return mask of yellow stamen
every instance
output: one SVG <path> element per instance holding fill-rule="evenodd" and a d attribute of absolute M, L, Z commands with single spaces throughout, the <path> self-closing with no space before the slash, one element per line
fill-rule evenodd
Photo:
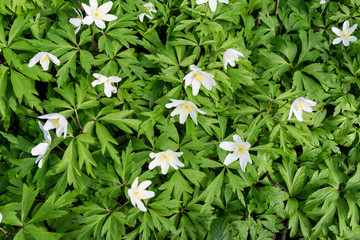
<path fill-rule="evenodd" d="M 229 55 L 226 56 L 228 57 L 226 58 L 231 59 L 231 56 Z"/>
<path fill-rule="evenodd" d="M 104 15 L 104 11 L 101 9 L 97 8 L 92 10 L 92 14 L 95 19 L 102 19 Z"/>
<path fill-rule="evenodd" d="M 203 80 L 204 76 L 200 73 L 196 71 L 193 71 L 193 74 L 196 75 L 196 81 L 200 81 Z"/>
<path fill-rule="evenodd" d="M 54 119 L 52 122 L 52 124 L 55 124 L 56 128 L 59 126 L 59 119 Z"/>
<path fill-rule="evenodd" d="M 107 78 L 106 83 L 109 83 L 109 79 L 108 80 Z"/>
<path fill-rule="evenodd" d="M 49 58 L 47 54 L 44 59 L 41 60 L 41 63 L 45 63 L 45 62 L 49 61 Z"/>
<path fill-rule="evenodd" d="M 302 109 L 303 111 L 304 105 L 305 107 L 305 102 L 299 102 L 298 105 L 301 111 Z"/>
<path fill-rule="evenodd" d="M 184 103 L 181 107 L 182 110 L 186 112 L 190 112 L 194 111 L 193 107 L 189 104 L 188 103 Z"/>
<path fill-rule="evenodd" d="M 161 155 L 160 161 L 163 163 L 169 163 L 171 161 L 171 157 L 170 154 L 161 153 L 160 157 Z"/>
<path fill-rule="evenodd" d="M 343 31 L 341 32 L 341 36 L 346 39 L 350 37 L 350 32 L 349 34 L 348 30 Z"/>
<path fill-rule="evenodd" d="M 247 152 L 245 151 L 247 151 L 245 147 L 240 145 L 241 146 L 237 146 L 235 149 L 235 152 L 239 155 L 241 156 Z"/>
<path fill-rule="evenodd" d="M 147 9 L 150 13 L 151 7 L 150 6 L 146 6 Z"/>

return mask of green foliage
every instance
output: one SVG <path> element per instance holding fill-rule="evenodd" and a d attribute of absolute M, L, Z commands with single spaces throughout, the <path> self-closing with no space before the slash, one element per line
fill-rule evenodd
<path fill-rule="evenodd" d="M 329 1 L 321 6 L 320 0 L 280 0 L 278 10 L 275 0 L 230 0 L 228 4 L 218 2 L 215 13 L 211 11 L 208 3 L 197 5 L 195 0 L 152 0 L 156 13 L 140 22 L 137 16 L 147 10 L 143 1 L 115 1 L 110 11 L 118 20 L 106 22 L 106 28 L 101 30 L 95 25 L 82 25 L 77 35 L 68 19 L 77 17 L 72 7 L 78 8 L 76 0 L 1 0 L 0 6 L 0 212 L 3 217 L 0 227 L 0 239 L 205 239 L 210 240 L 245 239 L 360 239 L 360 233 L 360 127 L 359 41 L 351 42 L 348 47 L 331 44 L 335 37 L 331 27 L 342 28 L 343 21 L 350 20 L 350 26 L 360 23 L 359 0 Z M 66 137 L 57 137 L 51 129 L 52 142 L 43 158 L 43 168 L 38 168 L 31 153 L 33 147 L 44 140 L 38 126 L 37 117 L 48 113 L 62 113 L 69 122 Z M 218 147 L 222 141 L 231 141 L 235 134 L 251 144 L 249 151 L 252 162 L 243 173 L 238 161 L 225 167 L 224 161 L 228 152 Z M 217 85 L 210 90 L 201 87 L 198 96 L 193 96 L 191 86 L 185 88 L 184 79 L 192 64 L 213 75 Z M 150 153 L 170 150 L 183 153 L 179 159 L 185 166 L 175 170 L 171 167 L 166 175 L 161 174 L 161 166 L 149 171 Z M 170 117 L 172 110 L 164 107 L 171 99 L 191 101 L 206 114 L 197 114 L 198 126 L 189 118 L 181 125 L 178 116 Z M 128 191 L 137 176 L 140 182 L 152 180 L 148 190 L 156 193 L 153 198 L 143 200 L 147 213 L 132 205 Z M 300 96 L 317 102 L 311 113 L 304 112 L 302 123 L 294 116 L 288 120 L 291 103 Z M 93 87 L 94 73 L 120 77 L 121 81 L 113 84 L 118 91 L 109 98 L 105 96 L 103 84 Z M 38 64 L 28 68 L 29 60 L 40 51 L 54 54 L 62 63 L 58 66 L 51 63 L 47 72 Z M 223 53 L 231 47 L 244 54 L 235 65 L 224 70 Z M 359 28 L 351 34 L 359 38 Z M 109 0 L 98 0 L 100 6 Z"/>

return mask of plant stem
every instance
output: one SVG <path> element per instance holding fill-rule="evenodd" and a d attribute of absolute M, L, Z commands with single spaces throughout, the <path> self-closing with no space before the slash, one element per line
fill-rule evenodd
<path fill-rule="evenodd" d="M 279 1 L 280 0 L 276 0 L 276 4 L 275 15 L 276 17 L 278 15 Z"/>
<path fill-rule="evenodd" d="M 83 129 L 83 128 L 79 120 L 78 113 L 77 114 L 77 109 L 74 109 L 75 111 L 76 118 L 79 126 L 82 131 Z"/>
<path fill-rule="evenodd" d="M 267 170 L 266 175 L 271 182 L 273 186 L 277 187 L 278 189 L 278 187 L 282 189 L 284 191 L 291 197 L 293 196 L 287 191 L 287 189 L 272 179 L 268 171 Z"/>

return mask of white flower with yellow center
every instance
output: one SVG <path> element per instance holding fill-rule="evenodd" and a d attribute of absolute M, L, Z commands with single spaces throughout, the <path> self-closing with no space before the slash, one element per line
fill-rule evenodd
<path fill-rule="evenodd" d="M 320 3 L 321 4 L 325 4 L 326 2 L 326 0 L 321 0 Z"/>
<path fill-rule="evenodd" d="M 189 114 L 196 125 L 198 124 L 197 121 L 196 116 L 197 118 L 197 112 L 202 113 L 200 114 L 204 114 L 206 113 L 202 111 L 197 108 L 193 102 L 189 101 L 182 100 L 178 100 L 170 99 L 172 102 L 165 105 L 166 109 L 167 108 L 177 107 L 171 112 L 170 116 L 173 117 L 177 115 L 181 115 L 179 116 L 179 120 L 181 124 L 185 123 L 186 120 Z"/>
<path fill-rule="evenodd" d="M 107 77 L 103 75 L 96 73 L 93 74 L 93 76 L 98 80 L 95 80 L 91 83 L 93 87 L 100 84 L 104 84 L 104 89 L 105 95 L 110 98 L 112 93 L 117 93 L 117 88 L 112 85 L 111 83 L 115 83 L 120 81 L 123 80 L 119 77 L 113 76 Z"/>
<path fill-rule="evenodd" d="M 65 117 L 61 114 L 57 113 L 50 113 L 52 114 L 47 114 L 37 117 L 40 119 L 47 119 L 46 124 L 45 122 L 44 129 L 47 130 L 56 129 L 56 134 L 59 138 L 64 132 L 64 139 L 66 136 L 67 132 L 67 128 L 68 122 Z"/>
<path fill-rule="evenodd" d="M 183 79 L 184 81 L 185 79 L 185 89 L 188 85 L 192 84 L 192 90 L 194 97 L 198 94 L 201 84 L 207 89 L 210 90 L 213 88 L 211 87 L 216 85 L 216 83 L 214 79 L 214 75 L 203 71 L 195 65 L 191 65 L 190 68 L 191 72 L 186 75 Z"/>
<path fill-rule="evenodd" d="M 303 121 L 302 112 L 304 111 L 308 112 L 312 112 L 313 111 L 311 107 L 316 105 L 316 102 L 301 97 L 296 99 L 295 99 L 291 106 L 289 115 L 288 120 L 290 120 L 293 113 L 294 113 L 295 117 L 300 121 Z"/>
<path fill-rule="evenodd" d="M 341 42 L 342 41 L 344 46 L 349 46 L 349 43 L 353 41 L 355 41 L 358 39 L 354 36 L 349 36 L 353 33 L 357 26 L 357 24 L 354 24 L 350 29 L 349 26 L 349 21 L 345 21 L 343 24 L 343 29 L 342 31 L 339 29 L 335 27 L 332 27 L 332 31 L 339 37 L 337 38 L 335 38 L 332 42 L 332 44 L 337 44 Z"/>
<path fill-rule="evenodd" d="M 44 135 L 45 141 L 45 142 L 40 143 L 33 148 L 32 148 L 31 152 L 32 156 L 38 156 L 35 162 L 35 164 L 38 164 L 38 168 L 42 168 L 43 163 L 42 159 L 43 157 L 50 148 L 51 142 L 52 141 L 51 136 L 48 130 L 47 131 L 39 121 L 38 123 Z"/>
<path fill-rule="evenodd" d="M 47 71 L 49 67 L 50 61 L 50 60 L 55 64 L 59 66 L 60 64 L 60 60 L 55 56 L 54 55 L 47 52 L 38 52 L 34 57 L 30 59 L 28 66 L 29 67 L 33 67 L 36 63 L 40 62 L 41 67 L 42 65 L 43 70 Z"/>
<path fill-rule="evenodd" d="M 217 1 L 221 2 L 222 3 L 228 4 L 229 2 L 229 0 L 196 0 L 196 4 L 198 5 L 203 4 L 207 2 L 209 2 L 209 5 L 212 12 L 214 12 L 216 9 L 217 5 Z"/>
<path fill-rule="evenodd" d="M 240 52 L 234 49 L 230 48 L 224 52 L 223 59 L 225 71 L 227 68 L 227 64 L 229 63 L 233 68 L 235 65 L 235 61 L 239 61 L 239 56 L 242 57 L 244 57 L 244 55 Z"/>
<path fill-rule="evenodd" d="M 147 210 L 143 203 L 142 203 L 141 199 L 147 199 L 151 198 L 155 196 L 155 194 L 153 191 L 149 191 L 145 190 L 151 183 L 151 181 L 149 180 L 147 180 L 138 185 L 138 176 L 134 181 L 131 186 L 131 189 L 128 190 L 128 194 L 130 198 L 130 200 L 133 206 L 138 207 L 141 211 L 146 212 Z"/>
<path fill-rule="evenodd" d="M 233 153 L 229 153 L 226 157 L 224 163 L 226 166 L 239 159 L 240 165 L 243 172 L 245 172 L 245 168 L 247 164 L 248 163 L 252 164 L 252 160 L 251 159 L 248 151 L 251 145 L 247 142 L 243 142 L 240 137 L 241 136 L 235 135 L 233 137 L 234 142 L 224 141 L 220 143 L 219 147 L 227 151 L 233 151 Z"/>
<path fill-rule="evenodd" d="M 140 22 L 143 22 L 144 16 L 148 17 L 149 19 L 153 19 L 152 13 L 156 13 L 157 12 L 152 3 L 148 3 L 143 5 L 148 11 L 150 15 L 149 15 L 145 13 L 141 13 L 141 14 L 137 16 L 139 18 Z"/>
<path fill-rule="evenodd" d="M 82 5 L 87 15 L 83 20 L 84 25 L 85 24 L 90 25 L 94 22 L 95 22 L 96 26 L 102 29 L 106 28 L 104 21 L 113 21 L 117 19 L 117 17 L 116 16 L 111 14 L 106 14 L 111 10 L 113 3 L 114 2 L 110 1 L 105 3 L 99 7 L 98 8 L 98 4 L 97 0 L 90 0 L 90 6 L 86 5 L 87 4 L 82 3 Z"/>
<path fill-rule="evenodd" d="M 178 170 L 178 166 L 183 167 L 185 167 L 183 163 L 179 161 L 178 157 L 179 157 L 184 153 L 182 152 L 175 152 L 171 150 L 167 150 L 164 152 L 155 153 L 151 152 L 149 155 L 151 159 L 155 158 L 149 165 L 149 169 L 151 170 L 155 168 L 157 166 L 161 166 L 161 172 L 163 175 L 167 174 L 168 170 L 169 170 L 169 166 L 171 166 L 175 169 Z"/>
<path fill-rule="evenodd" d="M 80 10 L 78 11 L 74 8 L 73 8 L 77 14 L 78 16 L 75 18 L 70 18 L 69 21 L 73 26 L 74 24 L 75 29 L 73 30 L 75 30 L 75 34 L 77 34 L 79 32 L 80 28 L 83 23 L 83 15 Z"/>

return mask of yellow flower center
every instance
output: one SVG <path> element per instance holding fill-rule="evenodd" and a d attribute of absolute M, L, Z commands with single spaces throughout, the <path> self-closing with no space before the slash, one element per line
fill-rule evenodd
<path fill-rule="evenodd" d="M 142 199 L 143 195 L 143 190 L 142 190 L 138 188 L 136 188 L 133 194 L 135 198 L 139 200 Z"/>
<path fill-rule="evenodd" d="M 350 37 L 350 32 L 349 34 L 348 30 L 343 31 L 341 32 L 341 36 L 346 39 Z"/>
<path fill-rule="evenodd" d="M 59 126 L 59 119 L 54 119 L 52 122 L 52 124 L 55 124 L 56 128 Z"/>
<path fill-rule="evenodd" d="M 109 83 L 109 79 L 108 80 L 107 78 L 106 83 Z"/>
<path fill-rule="evenodd" d="M 150 13 L 151 7 L 150 6 L 146 6 L 147 9 Z"/>
<path fill-rule="evenodd" d="M 44 59 L 41 60 L 41 62 L 42 64 L 50 60 L 49 59 L 48 55 L 47 54 Z"/>
<path fill-rule="evenodd" d="M 298 105 L 301 111 L 302 111 L 305 105 L 305 102 L 299 102 Z"/>
<path fill-rule="evenodd" d="M 162 153 L 161 152 L 161 156 L 160 161 L 163 163 L 169 163 L 171 161 L 171 157 L 170 154 Z"/>
<path fill-rule="evenodd" d="M 96 8 L 97 9 L 93 9 L 92 12 L 93 18 L 98 19 L 96 20 L 100 20 L 102 19 L 104 15 L 104 11 L 102 9 Z"/>
<path fill-rule="evenodd" d="M 189 104 L 188 103 L 184 103 L 181 108 L 181 110 L 185 111 L 186 112 L 190 112 L 194 111 L 193 107 Z"/>
<path fill-rule="evenodd" d="M 229 55 L 226 56 L 228 57 L 226 58 L 231 59 L 231 56 Z"/>
<path fill-rule="evenodd" d="M 204 78 L 203 74 L 200 73 L 196 71 L 193 71 L 193 74 L 196 75 L 196 81 L 202 81 Z"/>
<path fill-rule="evenodd" d="M 245 147 L 240 145 L 241 146 L 237 146 L 235 149 L 235 152 L 239 155 L 241 156 L 247 152 L 245 151 L 247 151 Z"/>

